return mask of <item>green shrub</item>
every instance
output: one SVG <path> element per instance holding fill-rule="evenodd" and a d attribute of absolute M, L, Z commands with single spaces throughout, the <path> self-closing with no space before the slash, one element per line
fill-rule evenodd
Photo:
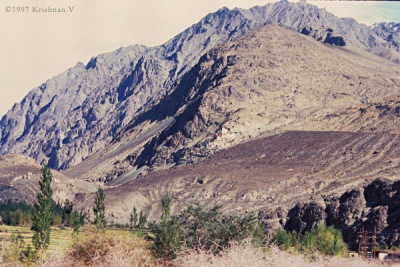
<path fill-rule="evenodd" d="M 295 232 L 287 232 L 281 229 L 276 232 L 273 239 L 276 244 L 281 248 L 285 250 L 292 248 L 300 252 L 309 253 L 313 253 L 317 251 L 325 255 L 347 256 L 347 246 L 343 239 L 342 234 L 340 230 L 334 228 L 333 226 L 327 227 L 322 224 L 318 225 L 316 229 L 310 232 L 306 232 L 303 236 Z"/>
<path fill-rule="evenodd" d="M 326 255 L 338 255 L 343 256 L 347 255 L 347 246 L 343 239 L 342 234 L 340 230 L 334 228 L 333 226 L 327 227 L 324 225 L 318 225 L 316 230 L 311 233 L 315 235 L 315 245 L 316 249 Z"/>
<path fill-rule="evenodd" d="M 220 205 L 216 205 L 208 209 L 201 203 L 197 201 L 196 203 L 191 204 L 177 216 L 179 222 L 184 232 L 184 238 L 186 247 L 193 249 L 201 249 L 211 250 L 215 255 L 224 248 L 228 247 L 232 241 L 240 241 L 253 236 L 254 232 L 258 231 L 257 226 L 257 219 L 254 215 L 239 216 L 222 214 Z"/>
<path fill-rule="evenodd" d="M 22 202 L 14 202 L 10 199 L 7 203 L 0 204 L 0 215 L 2 218 L 4 224 L 9 225 L 30 225 L 32 222 L 31 215 L 32 217 L 33 206 Z"/>
<path fill-rule="evenodd" d="M 161 219 L 159 223 L 154 223 L 150 224 L 150 228 L 153 235 L 153 242 L 152 251 L 155 256 L 166 260 L 170 260 L 176 258 L 177 253 L 180 251 L 182 242 L 183 232 L 179 223 L 176 218 L 171 218 L 171 214 L 170 199 L 167 193 L 162 200 L 162 212 Z"/>
<path fill-rule="evenodd" d="M 284 231 L 286 230 L 280 229 L 275 233 L 274 238 L 274 242 L 282 249 L 286 250 L 293 246 L 292 243 L 291 237 L 291 233 Z"/>
<path fill-rule="evenodd" d="M 222 206 L 216 205 L 208 209 L 198 201 L 190 205 L 175 217 L 171 217 L 170 210 L 170 200 L 167 194 L 162 201 L 162 215 L 159 223 L 153 223 L 149 226 L 153 235 L 154 244 L 153 249 L 155 256 L 161 258 L 169 260 L 174 259 L 183 246 L 187 249 L 193 249 L 197 250 L 204 249 L 213 253 L 217 254 L 225 248 L 235 241 L 241 241 L 248 238 L 252 238 L 259 244 L 265 243 L 265 235 L 262 229 L 257 223 L 257 218 L 253 215 L 240 216 L 228 215 L 224 215 L 220 210 Z"/>

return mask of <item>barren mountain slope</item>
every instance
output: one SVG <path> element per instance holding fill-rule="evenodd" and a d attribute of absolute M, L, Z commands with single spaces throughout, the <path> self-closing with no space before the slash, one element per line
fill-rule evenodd
<path fill-rule="evenodd" d="M 205 52 L 219 44 L 236 38 L 267 23 L 273 22 L 311 36 L 322 42 L 340 45 L 351 45 L 394 60 L 400 55 L 398 49 L 395 45 L 399 37 L 399 32 L 391 32 L 392 28 L 382 27 L 375 31 L 368 27 L 348 18 L 338 18 L 325 10 L 303 2 L 291 3 L 282 1 L 247 10 L 239 9 L 230 10 L 225 8 L 210 14 L 163 45 L 151 48 L 138 45 L 119 49 L 113 52 L 95 57 L 86 65 L 81 63 L 61 74 L 50 79 L 30 92 L 21 102 L 16 104 L 0 121 L 0 154 L 13 153 L 22 153 L 32 157 L 38 161 L 47 160 L 52 168 L 65 169 L 78 163 L 108 145 L 115 135 L 134 118 L 142 113 L 145 108 L 150 107 L 166 94 L 171 92 L 171 85 L 190 69 Z"/>
<path fill-rule="evenodd" d="M 216 151 L 230 147 L 260 135 L 268 135 L 289 130 L 327 130 L 399 133 L 399 101 L 400 76 L 397 66 L 380 58 L 369 55 L 355 48 L 339 48 L 329 45 L 324 45 L 311 38 L 272 24 L 270 24 L 235 41 L 226 43 L 212 50 L 202 57 L 197 65 L 180 80 L 173 92 L 152 108 L 147 110 L 129 125 L 110 148 L 126 147 L 125 153 L 120 155 L 114 154 L 113 160 L 103 163 L 109 166 L 94 171 L 88 167 L 83 171 L 77 171 L 86 164 L 77 166 L 66 172 L 70 177 L 91 178 L 96 179 L 100 177 L 113 179 L 122 175 L 127 179 L 138 168 L 162 168 L 179 164 L 188 164 L 208 156 Z M 139 144 L 131 145 L 130 140 L 139 139 L 153 129 L 158 122 L 164 124 L 160 133 Z M 91 166 L 95 166 L 95 160 L 89 160 Z M 111 153 L 107 150 L 100 153 L 105 155 Z"/>
<path fill-rule="evenodd" d="M 240 12 L 232 14 L 225 9 L 208 16 L 163 45 L 151 48 L 138 45 L 119 49 L 113 52 L 94 57 L 87 65 L 81 63 L 32 90 L 21 102 L 15 105 L 0 121 L 0 154 L 13 153 L 24 153 L 40 161 L 46 159 L 53 168 L 64 169 L 76 164 L 106 146 L 117 132 L 146 107 L 166 93 L 170 88 L 172 83 L 196 63 L 201 55 L 217 44 L 242 35 L 254 27 L 253 22 L 245 18 Z M 230 25 L 225 25 L 229 21 Z"/>
<path fill-rule="evenodd" d="M 183 166 L 152 172 L 126 184 L 105 190 L 107 213 L 113 213 L 116 221 L 127 221 L 129 212 L 134 205 L 147 211 L 152 219 L 159 216 L 160 200 L 167 191 L 172 199 L 174 210 L 178 211 L 191 201 L 198 199 L 207 204 L 219 203 L 223 205 L 223 209 L 230 212 L 240 213 L 263 210 L 274 210 L 279 207 L 288 210 L 298 202 L 302 203 L 310 201 L 321 202 L 325 199 L 340 195 L 347 191 L 367 184 L 379 177 L 393 180 L 398 179 L 400 172 L 400 139 L 399 135 L 383 134 L 338 132 L 298 132 L 294 131 L 249 141 L 215 154 L 209 158 L 189 166 Z"/>
<path fill-rule="evenodd" d="M 36 195 L 39 190 L 39 181 L 41 174 L 40 170 L 41 166 L 31 158 L 18 154 L 10 154 L 0 157 L 0 202 L 5 202 L 8 200 L 33 204 L 36 199 Z M 63 203 L 67 199 L 71 202 L 83 201 L 84 196 L 96 190 L 95 184 L 77 180 L 73 180 L 54 170 L 52 170 L 53 179 L 52 184 L 53 194 L 53 198 L 56 202 Z"/>

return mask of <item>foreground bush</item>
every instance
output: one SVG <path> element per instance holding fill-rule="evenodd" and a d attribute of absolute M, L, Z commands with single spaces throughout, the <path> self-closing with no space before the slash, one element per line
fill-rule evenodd
<path fill-rule="evenodd" d="M 155 266 L 154 260 L 151 256 L 148 247 L 148 242 L 141 238 L 133 236 L 131 233 L 123 231 L 119 234 L 114 232 L 95 232 L 80 236 L 81 241 L 77 240 L 74 243 L 69 253 L 62 259 L 49 260 L 46 265 L 51 266 L 112 266 L 116 267 L 129 266 Z"/>
<path fill-rule="evenodd" d="M 265 240 L 265 235 L 263 232 L 259 233 L 257 218 L 253 215 L 238 216 L 232 215 L 226 215 L 222 214 L 221 209 L 222 206 L 216 205 L 208 209 L 201 202 L 195 202 L 189 206 L 179 214 L 177 218 L 184 232 L 184 245 L 189 248 L 211 250 L 215 255 L 224 248 L 228 247 L 231 242 L 236 241 L 241 241 L 251 237 L 251 238 L 255 237 L 256 232 L 258 237 Z"/>
<path fill-rule="evenodd" d="M 230 242 L 243 240 L 250 237 L 261 245 L 265 240 L 265 235 L 260 227 L 258 227 L 257 218 L 253 215 L 238 216 L 232 215 L 224 215 L 221 211 L 221 206 L 216 205 L 208 209 L 200 202 L 196 202 L 190 205 L 176 216 L 171 216 L 170 200 L 167 194 L 162 200 L 162 213 L 160 222 L 150 224 L 150 229 L 153 234 L 153 245 L 152 250 L 154 255 L 158 258 L 169 260 L 176 258 L 183 247 L 187 249 L 204 249 L 213 253 L 217 254 L 223 249 L 229 246 Z"/>

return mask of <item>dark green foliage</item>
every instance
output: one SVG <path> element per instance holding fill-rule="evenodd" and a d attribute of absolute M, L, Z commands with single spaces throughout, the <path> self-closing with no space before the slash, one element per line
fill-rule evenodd
<path fill-rule="evenodd" d="M 138 220 L 138 216 L 136 207 L 134 206 L 132 211 L 130 215 L 130 228 L 131 232 L 135 227 L 136 229 L 136 227 Z"/>
<path fill-rule="evenodd" d="M 232 241 L 239 241 L 253 237 L 253 233 L 260 234 L 259 229 L 257 226 L 257 218 L 252 215 L 241 216 L 229 215 L 224 215 L 220 210 L 222 206 L 216 205 L 207 210 L 201 202 L 196 202 L 190 205 L 178 216 L 178 220 L 181 226 L 184 230 L 184 235 L 185 245 L 190 248 L 199 249 L 204 249 L 209 250 L 216 254 L 224 248 L 228 247 Z"/>
<path fill-rule="evenodd" d="M 129 222 L 130 220 L 129 226 L 129 230 L 137 233 L 142 236 L 145 235 L 144 229 L 147 222 L 147 217 L 143 212 L 142 210 L 141 210 L 139 215 L 138 215 L 136 207 L 134 206 L 131 213 L 130 212 L 130 217 Z"/>
<path fill-rule="evenodd" d="M 78 211 L 75 210 L 73 213 L 72 218 L 73 218 L 72 221 L 73 232 L 76 234 L 78 234 L 80 229 L 81 223 L 81 219 L 79 214 Z"/>
<path fill-rule="evenodd" d="M 162 200 L 162 212 L 161 219 L 159 223 L 154 223 L 150 224 L 150 228 L 153 234 L 154 234 L 152 250 L 156 257 L 162 258 L 168 260 L 175 258 L 181 247 L 181 242 L 183 237 L 183 233 L 178 221 L 176 218 L 171 218 L 171 214 L 170 199 L 167 193 Z"/>
<path fill-rule="evenodd" d="M 32 219 L 34 208 L 34 206 L 25 203 L 15 202 L 9 200 L 8 202 L 0 205 L 0 215 L 3 219 L 3 224 L 15 226 L 17 225 L 21 226 L 32 225 Z M 70 225 L 70 221 L 72 206 L 67 199 L 63 207 L 60 203 L 53 204 L 52 219 L 52 225 L 58 225 L 62 224 L 68 226 Z"/>
<path fill-rule="evenodd" d="M 286 232 L 285 230 L 281 229 L 280 229 L 275 233 L 274 238 L 274 242 L 282 249 L 286 250 L 291 247 L 292 247 L 292 236 L 290 232 Z"/>
<path fill-rule="evenodd" d="M 35 232 L 32 239 L 34 247 L 38 251 L 42 251 L 48 248 L 50 241 L 50 228 L 52 220 L 53 210 L 54 205 L 52 197 L 52 188 L 51 190 L 52 175 L 49 168 L 46 163 L 43 163 L 41 171 L 41 177 L 39 183 L 40 191 L 37 195 L 37 199 L 34 206 L 34 210 L 32 218 L 32 229 Z"/>
<path fill-rule="evenodd" d="M 14 202 L 10 200 L 6 203 L 2 204 L 0 204 L 0 215 L 2 218 L 4 224 L 9 225 L 31 225 L 32 221 L 33 206 L 24 203 Z"/>
<path fill-rule="evenodd" d="M 23 247 L 22 254 L 23 258 L 22 261 L 28 263 L 35 262 L 37 259 L 37 255 L 35 250 L 28 244 L 24 249 Z"/>
<path fill-rule="evenodd" d="M 99 186 L 95 196 L 93 211 L 95 216 L 94 223 L 96 226 L 98 230 L 104 230 L 107 225 L 107 222 L 105 218 L 105 210 L 104 201 L 105 197 L 103 189 Z"/>
<path fill-rule="evenodd" d="M 73 206 L 68 199 L 66 199 L 64 205 L 59 204 L 61 203 L 54 204 L 54 209 L 53 214 L 54 212 L 53 224 L 51 225 L 57 225 L 72 226 L 71 224 L 72 218 L 72 214 Z M 58 222 L 61 220 L 62 221 L 58 224 L 55 222 L 59 221 Z M 59 216 L 61 218 L 56 218 Z"/>
<path fill-rule="evenodd" d="M 205 249 L 215 254 L 219 253 L 222 249 L 228 247 L 232 241 L 241 241 L 247 238 L 252 238 L 258 245 L 265 244 L 265 235 L 262 229 L 257 223 L 257 218 L 252 215 L 241 216 L 227 215 L 223 215 L 220 209 L 222 207 L 217 205 L 207 210 L 199 201 L 190 205 L 177 216 L 171 218 L 170 200 L 167 194 L 162 200 L 162 214 L 160 222 L 151 224 L 150 228 L 155 237 L 154 242 L 153 250 L 156 256 L 169 260 L 175 258 L 182 246 L 191 249 Z"/>
<path fill-rule="evenodd" d="M 78 224 L 79 226 L 79 227 L 85 224 L 85 221 L 87 214 L 82 208 L 79 213 L 77 210 L 74 210 L 69 217 L 69 224 L 67 224 L 73 228 L 75 228 Z"/>
<path fill-rule="evenodd" d="M 340 230 L 334 228 L 333 226 L 327 227 L 324 225 L 318 225 L 316 229 L 310 232 L 306 232 L 303 236 L 295 232 L 290 233 L 283 230 L 278 230 L 275 234 L 274 238 L 274 242 L 278 245 L 283 249 L 293 248 L 301 252 L 308 253 L 313 253 L 317 251 L 325 255 L 336 255 L 343 256 L 347 255 L 347 246 L 343 240 Z"/>
<path fill-rule="evenodd" d="M 137 226 L 137 228 L 141 230 L 144 229 L 145 225 L 147 222 L 147 217 L 143 212 L 141 209 L 139 217 L 139 222 Z"/>
<path fill-rule="evenodd" d="M 130 224 L 126 223 L 114 223 L 114 228 L 119 229 L 130 230 L 128 231 L 132 230 L 130 228 Z"/>

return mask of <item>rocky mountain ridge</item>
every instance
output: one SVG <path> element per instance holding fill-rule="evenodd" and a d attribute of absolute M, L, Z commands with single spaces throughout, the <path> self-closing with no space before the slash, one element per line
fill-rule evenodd
<path fill-rule="evenodd" d="M 397 102 L 386 105 L 381 104 L 390 99 L 398 99 L 400 84 L 400 76 L 395 66 L 365 54 L 357 54 L 351 50 L 324 45 L 310 38 L 272 24 L 270 24 L 233 41 L 220 45 L 203 56 L 197 65 L 185 75 L 168 96 L 131 122 L 116 142 L 121 143 L 130 136 L 139 136 L 152 127 L 149 122 L 162 122 L 173 116 L 172 122 L 140 147 L 131 148 L 132 152 L 119 159 L 115 166 L 116 172 L 110 178 L 115 178 L 136 168 L 167 168 L 175 165 L 190 164 L 219 151 L 264 134 L 272 134 L 289 130 L 371 131 L 399 133 L 399 129 L 396 125 L 397 116 L 381 116 L 377 119 L 377 106 L 383 110 L 395 107 Z M 377 86 L 383 89 L 377 91 Z"/>
<path fill-rule="evenodd" d="M 400 49 L 400 23 L 392 22 L 386 23 L 388 22 L 381 22 L 383 23 L 374 24 L 372 28 L 374 32 L 375 32 L 381 37 L 385 40 L 389 42 L 389 44 L 398 50 Z"/>
<path fill-rule="evenodd" d="M 382 31 L 376 31 L 351 19 L 340 19 L 326 11 L 303 2 L 291 3 L 283 1 L 247 10 L 224 8 L 208 15 L 199 22 L 161 46 L 150 48 L 138 45 L 119 49 L 113 52 L 95 57 L 86 65 L 81 63 L 62 74 L 56 76 L 33 90 L 19 103 L 14 106 L 0 121 L 0 154 L 18 152 L 31 156 L 39 161 L 48 160 L 50 165 L 57 169 L 65 169 L 78 163 L 104 148 L 126 126 L 146 109 L 156 104 L 167 94 L 171 93 L 174 84 L 194 65 L 203 54 L 218 44 L 240 37 L 244 34 L 269 23 L 276 23 L 299 32 L 307 33 L 315 38 L 340 45 L 344 42 L 394 60 L 398 54 L 396 50 L 390 46 L 393 40 L 385 37 Z"/>

